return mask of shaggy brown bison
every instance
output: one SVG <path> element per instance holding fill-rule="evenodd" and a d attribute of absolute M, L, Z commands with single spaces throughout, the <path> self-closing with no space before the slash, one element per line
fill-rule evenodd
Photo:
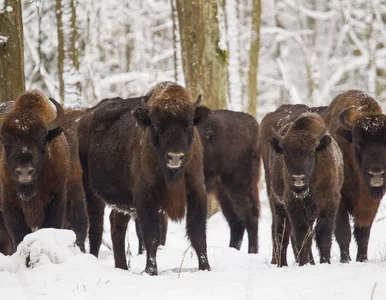
<path fill-rule="evenodd" d="M 336 221 L 335 235 L 341 251 L 341 262 L 350 262 L 349 246 L 351 239 L 351 231 L 349 221 L 349 214 L 353 217 L 354 225 L 354 236 L 357 242 L 358 248 L 356 260 L 360 262 L 367 260 L 367 251 L 371 227 L 386 188 L 385 176 L 386 164 L 386 115 L 382 114 L 381 108 L 375 100 L 364 92 L 356 90 L 350 90 L 335 97 L 329 106 L 325 116 L 325 121 L 333 137 L 337 142 L 342 152 L 344 160 L 344 181 L 341 193 L 342 197 Z"/>
<path fill-rule="evenodd" d="M 5 226 L 2 212 L 0 209 L 0 253 L 1 253 L 5 255 L 11 255 L 14 251 L 14 249 L 11 236 L 9 234 Z"/>
<path fill-rule="evenodd" d="M 79 109 L 64 109 L 64 115 L 60 127 L 63 129 L 66 140 L 69 146 L 71 171 L 66 186 L 66 211 L 64 228 L 71 229 L 75 232 L 77 238 L 76 243 L 84 253 L 85 251 L 85 240 L 87 237 L 88 219 L 82 181 L 82 171 L 79 159 L 77 134 L 76 129 L 77 123 L 84 112 L 84 109 L 77 108 Z M 8 113 L 11 109 L 14 101 L 10 101 L 0 105 L 0 114 Z"/>
<path fill-rule="evenodd" d="M 0 155 L 0 171 L 1 203 L 6 227 L 12 237 L 15 248 L 21 242 L 25 235 L 40 228 L 62 228 L 65 213 L 66 185 L 70 169 L 68 145 L 59 125 L 63 118 L 63 109 L 54 99 L 50 99 L 57 109 L 56 115 L 45 96 L 36 89 L 23 94 L 15 100 L 10 111 L 2 116 L 0 133 L 4 148 Z"/>
<path fill-rule="evenodd" d="M 210 113 L 206 119 L 197 126 L 204 149 L 204 171 L 207 193 L 213 193 L 219 201 L 222 211 L 228 222 L 230 229 L 230 241 L 229 246 L 240 250 L 245 228 L 248 234 L 249 245 L 248 253 L 258 253 L 258 221 L 260 205 L 258 191 L 258 184 L 260 172 L 260 158 L 258 148 L 258 141 L 259 129 L 257 121 L 251 116 L 245 113 L 226 110 L 215 110 Z M 161 228 L 163 234 L 161 240 L 165 243 L 166 235 L 167 217 Z M 139 245 L 141 245 L 141 237 L 137 225 L 137 231 L 139 239 Z M 142 253 L 141 246 L 138 253 Z"/>
<path fill-rule="evenodd" d="M 134 108 L 133 101 L 103 102 L 85 112 L 78 125 L 80 159 L 84 172 L 84 180 L 89 210 L 90 226 L 90 252 L 97 255 L 99 250 L 94 248 L 100 242 L 101 228 L 95 225 L 103 219 L 103 214 L 98 197 L 118 210 L 128 213 L 135 212 L 139 218 L 147 252 L 147 260 L 145 272 L 151 275 L 157 275 L 156 253 L 159 243 L 159 233 L 160 211 L 165 211 L 172 220 L 180 220 L 185 214 L 185 205 L 187 209 L 187 234 L 197 254 L 200 270 L 210 270 L 206 250 L 206 231 L 207 197 L 204 183 L 202 147 L 196 127 L 208 114 L 209 109 L 200 105 L 200 97 L 195 103 L 191 103 L 189 94 L 184 88 L 176 84 L 159 84 L 158 93 L 153 93 L 147 103 Z M 123 261 L 115 260 L 116 267 L 127 269 L 127 265 L 123 255 Z M 122 233 L 116 233 L 114 238 L 122 237 Z"/>
<path fill-rule="evenodd" d="M 315 232 L 316 243 L 320 253 L 320 263 L 330 263 L 330 252 L 335 219 L 340 199 L 340 190 L 343 179 L 343 161 L 341 153 L 337 144 L 326 132 L 325 124 L 318 114 L 309 112 L 307 107 L 303 105 L 287 105 L 279 107 L 276 111 L 265 116 L 261 124 L 262 148 L 263 160 L 265 165 L 268 191 L 273 218 L 272 231 L 274 250 L 272 262 L 281 266 L 287 265 L 287 248 L 292 230 L 294 248 L 300 266 L 309 263 L 314 263 L 311 251 L 312 238 Z M 315 228 L 312 227 L 316 220 Z"/>

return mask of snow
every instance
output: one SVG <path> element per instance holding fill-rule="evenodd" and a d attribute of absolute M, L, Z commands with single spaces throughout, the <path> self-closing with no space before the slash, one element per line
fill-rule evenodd
<path fill-rule="evenodd" d="M 76 300 L 91 299 L 95 300 L 118 299 L 124 295 L 131 298 L 152 299 L 311 299 L 340 299 L 370 299 L 374 287 L 374 299 L 386 299 L 386 283 L 385 270 L 386 264 L 385 209 L 382 205 L 373 226 L 369 249 L 369 263 L 360 263 L 340 264 L 338 247 L 334 240 L 331 265 L 321 265 L 298 267 L 294 262 L 292 251 L 289 251 L 289 267 L 278 268 L 269 263 L 272 249 L 270 237 L 271 218 L 265 190 L 261 188 L 262 214 L 259 225 L 260 243 L 259 254 L 247 254 L 247 236 L 245 235 L 241 251 L 228 248 L 229 236 L 228 226 L 222 214 L 218 212 L 208 220 L 208 255 L 212 271 L 198 271 L 197 257 L 189 246 L 185 237 L 185 223 L 170 223 L 166 245 L 159 248 L 157 258 L 159 276 L 152 277 L 142 273 L 145 267 L 145 255 L 136 256 L 138 243 L 136 238 L 134 222 L 130 222 L 129 233 L 131 244 L 131 271 L 115 269 L 112 253 L 109 249 L 111 241 L 109 235 L 108 210 L 106 211 L 104 239 L 109 247 L 102 246 L 99 260 L 88 254 L 81 254 L 74 244 L 75 236 L 71 231 L 50 229 L 40 230 L 27 236 L 18 248 L 17 254 L 7 258 L 0 256 L 0 276 L 0 293 L 4 299 L 12 295 L 12 299 L 72 299 Z M 24 264 L 25 258 L 29 253 L 34 263 L 34 268 L 27 268 Z M 351 256 L 355 258 L 357 246 L 352 241 L 351 248 Z M 314 245 L 314 257 L 318 256 Z"/>

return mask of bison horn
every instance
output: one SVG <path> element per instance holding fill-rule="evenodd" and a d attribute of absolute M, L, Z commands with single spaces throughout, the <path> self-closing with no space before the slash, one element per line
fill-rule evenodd
<path fill-rule="evenodd" d="M 339 121 L 340 123 L 345 129 L 350 130 L 352 129 L 352 124 L 348 122 L 346 118 L 349 112 L 353 107 L 349 107 L 342 111 L 339 116 Z"/>
<path fill-rule="evenodd" d="M 271 126 L 271 133 L 273 136 L 274 137 L 280 142 L 281 142 L 282 138 L 282 136 L 275 130 L 273 126 Z"/>
<path fill-rule="evenodd" d="M 147 99 L 149 98 L 145 97 L 141 99 L 141 105 L 147 109 L 150 110 L 150 105 L 147 104 L 146 99 Z"/>
<path fill-rule="evenodd" d="M 57 128 L 63 119 L 64 117 L 64 112 L 62 107 L 57 101 L 52 98 L 49 98 L 49 100 L 53 103 L 56 108 L 57 114 L 55 119 L 47 123 L 48 132 L 49 131 Z"/>
<path fill-rule="evenodd" d="M 194 109 L 198 107 L 199 106 L 201 102 L 202 96 L 200 93 L 195 103 L 193 103 L 193 105 Z"/>

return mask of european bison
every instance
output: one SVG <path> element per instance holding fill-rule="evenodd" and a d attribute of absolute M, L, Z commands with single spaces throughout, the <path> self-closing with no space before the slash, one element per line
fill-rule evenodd
<path fill-rule="evenodd" d="M 358 248 L 356 260 L 360 262 L 367 260 L 367 251 L 371 227 L 386 188 L 385 178 L 386 162 L 386 115 L 382 114 L 382 109 L 374 99 L 362 91 L 350 90 L 335 97 L 329 106 L 325 116 L 325 121 L 333 137 L 337 142 L 342 152 L 344 160 L 344 181 L 341 193 L 342 197 L 336 221 L 335 235 L 341 251 L 341 262 L 345 263 L 351 260 L 349 252 L 349 246 L 351 239 L 351 231 L 349 221 L 349 213 L 354 219 L 354 236 L 357 242 Z"/>
<path fill-rule="evenodd" d="M 59 125 L 63 119 L 63 110 L 59 103 L 50 98 L 57 110 L 56 115 L 45 96 L 36 89 L 23 94 L 15 100 L 9 113 L 2 115 L 0 134 L 5 150 L 0 153 L 0 171 L 1 203 L 6 227 L 12 237 L 15 248 L 23 239 L 25 235 L 40 228 L 62 228 L 65 213 L 66 185 L 70 169 L 69 151 L 66 140 Z"/>
<path fill-rule="evenodd" d="M 262 148 L 263 160 L 266 168 L 268 192 L 273 216 L 273 223 L 272 227 L 274 251 L 272 262 L 281 266 L 287 266 L 287 249 L 292 229 L 294 248 L 300 266 L 310 263 L 314 263 L 311 251 L 312 238 L 315 231 L 315 238 L 320 254 L 320 263 L 330 263 L 330 251 L 336 214 L 340 199 L 340 190 L 343 179 L 343 161 L 341 153 L 337 144 L 327 133 L 323 120 L 318 114 L 309 112 L 308 107 L 301 105 L 288 105 L 280 107 L 274 112 L 267 115 L 262 121 Z M 312 227 L 316 219 L 315 229 Z"/>
<path fill-rule="evenodd" d="M 76 129 L 77 123 L 84 112 L 84 109 L 77 108 L 79 109 L 64 109 L 64 115 L 60 126 L 63 130 L 69 147 L 70 155 L 70 162 L 71 168 L 70 175 L 67 181 L 66 188 L 66 210 L 64 228 L 73 230 L 76 234 L 77 239 L 76 242 L 82 252 L 85 252 L 85 241 L 87 237 L 88 223 L 88 219 L 82 181 L 82 171 L 79 159 L 77 133 Z M 0 105 L 0 114 L 8 113 L 12 108 L 14 101 L 10 101 Z"/>
<path fill-rule="evenodd" d="M 257 121 L 251 116 L 245 113 L 226 110 L 215 110 L 210 113 L 206 119 L 197 126 L 204 149 L 204 168 L 205 182 L 207 193 L 213 193 L 219 201 L 222 211 L 227 220 L 230 227 L 230 247 L 240 249 L 245 229 L 247 230 L 249 243 L 248 253 L 258 253 L 258 222 L 260 205 L 258 191 L 258 184 L 260 172 L 260 158 L 258 148 L 258 141 L 259 129 Z M 167 218 L 163 222 L 161 241 L 165 242 L 166 238 Z M 142 243 L 140 233 L 137 226 L 140 247 Z M 138 253 L 142 253 L 141 247 Z"/>
<path fill-rule="evenodd" d="M 140 221 L 147 252 L 147 260 L 145 272 L 151 275 L 157 275 L 156 253 L 159 242 L 159 233 L 160 211 L 165 211 L 172 220 L 180 220 L 185 214 L 185 206 L 187 206 L 187 234 L 198 257 L 200 270 L 210 270 L 206 250 L 206 231 L 207 197 L 204 183 L 202 147 L 196 127 L 209 114 L 209 109 L 200 105 L 200 97 L 195 103 L 191 103 L 189 94 L 184 88 L 176 84 L 159 84 L 160 88 L 157 93 L 153 93 L 147 103 L 134 108 L 132 101 L 103 102 L 86 111 L 78 126 L 80 158 L 84 172 L 84 181 L 88 203 L 90 223 L 90 252 L 97 256 L 100 243 L 102 224 L 98 225 L 104 217 L 98 197 L 119 211 L 136 213 Z M 124 253 L 115 260 L 116 267 L 127 269 Z M 117 232 L 113 237 L 119 243 L 124 243 L 122 232 Z"/>

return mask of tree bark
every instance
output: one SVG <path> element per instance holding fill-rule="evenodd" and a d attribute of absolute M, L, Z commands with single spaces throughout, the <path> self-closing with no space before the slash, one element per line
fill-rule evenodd
<path fill-rule="evenodd" d="M 258 101 L 257 103 L 258 91 L 258 84 L 257 80 L 258 68 L 259 50 L 260 44 L 260 34 L 261 12 L 261 0 L 252 0 L 252 29 L 250 50 L 249 59 L 248 84 L 248 113 L 255 117 L 256 117 L 257 113 L 257 109 Z"/>
<path fill-rule="evenodd" d="M 194 1 L 186 0 L 177 0 L 176 3 L 180 34 L 182 58 L 183 69 L 186 87 L 191 93 L 193 98 L 197 97 L 199 93 L 203 95 L 204 104 L 213 109 L 220 109 L 226 107 L 227 82 L 227 71 L 228 53 L 224 44 L 225 44 L 220 38 L 220 31 L 217 17 L 218 11 L 218 5 L 217 0 L 198 0 Z"/>
<path fill-rule="evenodd" d="M 64 73 L 64 40 L 63 33 L 62 12 L 62 5 L 61 0 L 56 0 L 56 12 L 57 22 L 58 44 L 58 73 L 59 87 L 59 91 L 60 99 L 64 100 L 64 77 L 63 79 Z"/>
<path fill-rule="evenodd" d="M 75 0 L 56 0 L 57 25 L 58 35 L 58 66 L 59 88 L 60 97 L 65 105 L 72 106 L 80 106 L 81 84 L 80 80 L 78 56 L 78 51 L 76 45 L 76 43 L 78 36 L 76 25 L 76 15 Z"/>
<path fill-rule="evenodd" d="M 4 0 L 4 11 L 0 11 L 0 102 L 6 102 L 14 99 L 25 91 L 24 57 L 22 10 L 21 0 Z"/>

